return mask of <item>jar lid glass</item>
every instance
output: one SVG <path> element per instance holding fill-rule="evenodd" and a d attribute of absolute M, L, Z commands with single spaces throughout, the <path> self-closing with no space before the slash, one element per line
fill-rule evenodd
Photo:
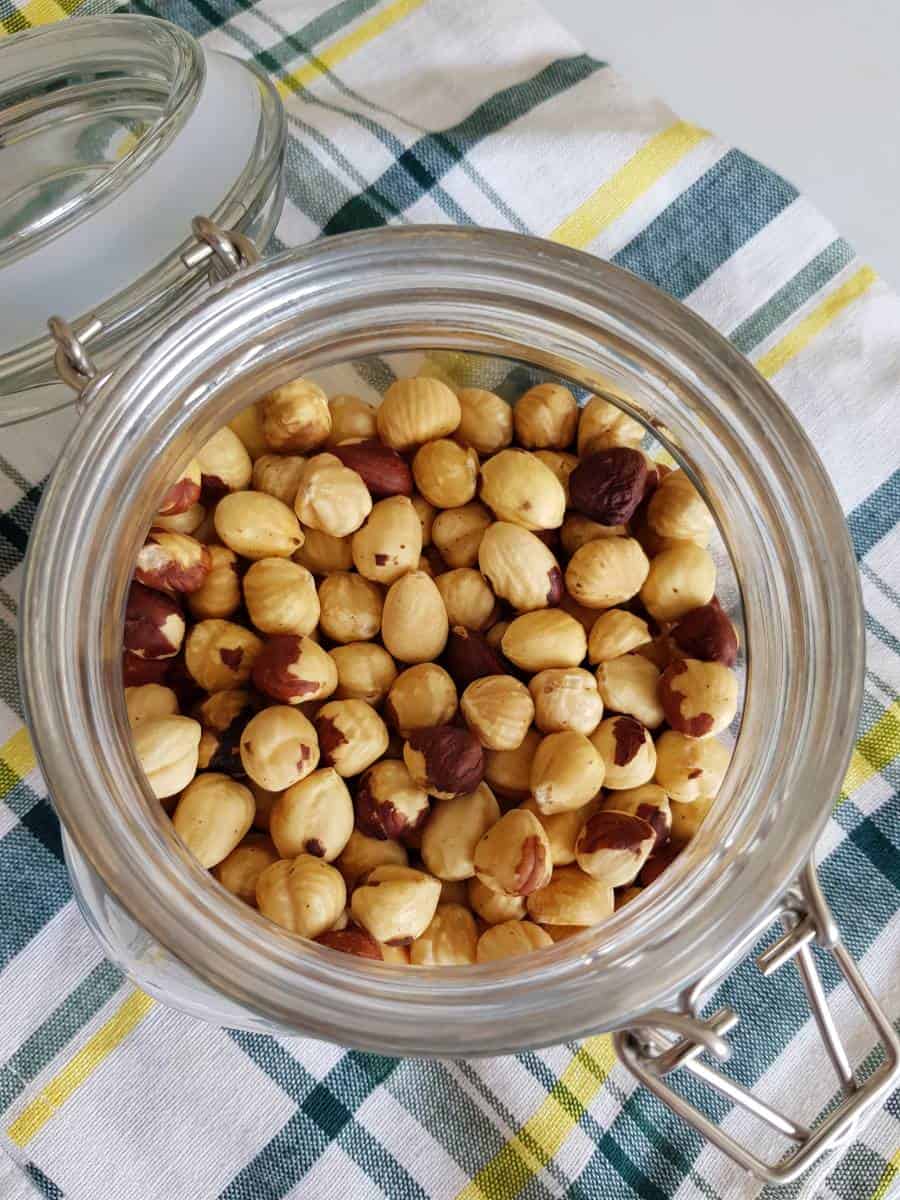
<path fill-rule="evenodd" d="M 72 393 L 56 380 L 46 321 L 53 313 L 63 316 L 78 332 L 98 317 L 101 328 L 91 341 L 91 356 L 103 367 L 172 313 L 205 282 L 206 269 L 187 269 L 181 259 L 191 246 L 190 219 L 199 212 L 265 243 L 281 210 L 285 121 L 280 99 L 271 81 L 251 65 L 203 48 L 186 31 L 155 18 L 120 15 L 76 20 L 14 36 L 0 43 L 0 294 L 17 298 L 7 307 L 0 335 L 0 425 L 42 414 L 73 400 Z"/>

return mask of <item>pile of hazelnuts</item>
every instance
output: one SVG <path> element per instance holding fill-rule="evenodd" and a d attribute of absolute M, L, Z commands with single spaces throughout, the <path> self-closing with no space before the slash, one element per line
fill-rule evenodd
<path fill-rule="evenodd" d="M 716 736 L 730 726 L 738 707 L 736 630 L 717 600 L 711 513 L 685 472 L 657 465 L 641 450 L 645 428 L 601 395 L 579 407 L 570 390 L 554 382 L 532 387 L 512 406 L 492 392 L 422 376 L 393 382 L 377 409 L 351 395 L 329 397 L 311 380 L 297 379 L 266 396 L 216 433 L 168 490 L 135 564 L 124 620 L 124 694 L 138 760 L 183 844 L 223 887 L 292 933 L 359 957 L 418 965 L 476 964 L 540 949 L 602 921 L 653 881 L 691 839 L 721 786 L 731 753 Z"/>

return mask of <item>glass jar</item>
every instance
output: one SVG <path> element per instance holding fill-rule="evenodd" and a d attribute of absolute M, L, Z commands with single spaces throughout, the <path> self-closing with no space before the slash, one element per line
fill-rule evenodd
<path fill-rule="evenodd" d="M 687 1028 L 665 1017 L 715 964 L 732 959 L 779 909 L 829 817 L 851 751 L 862 688 L 864 627 L 854 557 L 838 503 L 818 458 L 792 416 L 754 369 L 699 317 L 642 281 L 596 258 L 514 234 L 421 227 L 347 235 L 283 254 L 220 283 L 149 344 L 133 351 L 83 395 L 86 410 L 48 485 L 31 540 L 22 610 L 22 686 L 34 745 L 67 836 L 67 853 L 81 907 L 109 955 L 151 994 L 209 1020 L 276 1033 L 303 1033 L 387 1054 L 494 1055 L 628 1027 Z M 136 553 L 168 483 L 214 429 L 257 398 L 300 374 L 357 359 L 423 349 L 486 354 L 544 369 L 585 389 L 614 395 L 625 410 L 647 423 L 700 486 L 715 514 L 741 589 L 749 667 L 741 730 L 721 796 L 699 833 L 656 884 L 609 921 L 531 957 L 475 967 L 414 970 L 347 958 L 283 932 L 226 892 L 185 852 L 142 778 L 131 744 L 120 675 L 124 599 Z M 704 1042 L 721 1051 L 715 1027 Z"/>

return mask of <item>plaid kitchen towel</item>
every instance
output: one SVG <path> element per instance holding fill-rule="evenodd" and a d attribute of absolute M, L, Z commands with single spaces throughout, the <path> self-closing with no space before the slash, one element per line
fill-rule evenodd
<path fill-rule="evenodd" d="M 892 1019 L 900 1023 L 900 531 L 900 305 L 893 294 L 790 184 L 651 99 L 640 97 L 530 2 L 435 0 L 135 0 L 134 10 L 171 18 L 217 49 L 252 58 L 276 78 L 289 115 L 288 197 L 277 238 L 283 246 L 359 227 L 419 221 L 469 223 L 539 234 L 611 259 L 678 297 L 722 330 L 775 386 L 808 430 L 841 494 L 859 560 L 867 614 L 866 692 L 856 751 L 819 854 L 822 883 L 851 950 Z M 0 453 L 0 1140 L 0 1197 L 33 1194 L 77 1200 L 252 1200 L 390 1197 L 483 1200 L 781 1197 L 887 1200 L 900 1177 L 900 1093 L 891 1097 L 828 1170 L 779 1193 L 755 1183 L 683 1125 L 615 1063 L 607 1037 L 491 1061 L 400 1061 L 308 1041 L 213 1029 L 163 1007 L 135 989 L 101 956 L 71 900 L 55 821 L 24 729 L 15 678 L 15 617 L 28 532 L 43 481 L 74 417 L 58 416 L 2 433 Z M 814 1034 L 792 966 L 765 981 L 748 959 L 721 992 L 745 1019 L 733 1034 L 735 1075 L 808 1121 L 834 1103 L 837 1085 Z M 877 1065 L 873 1035 L 827 963 L 824 982 L 854 1061 Z M 10 33 L 69 13 L 73 0 L 0 1 L 0 26 Z M 692 1090 L 690 1096 L 732 1132 L 757 1138 L 759 1129 L 724 1100 Z"/>

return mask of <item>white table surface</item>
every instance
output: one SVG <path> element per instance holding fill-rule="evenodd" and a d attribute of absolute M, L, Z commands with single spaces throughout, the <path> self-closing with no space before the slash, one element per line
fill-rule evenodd
<path fill-rule="evenodd" d="M 783 174 L 809 196 L 865 258 L 896 288 L 900 288 L 900 77 L 900 0 L 543 0 L 548 10 L 574 33 L 591 53 L 611 63 L 636 85 L 663 98 L 680 116 L 707 127 Z"/>

